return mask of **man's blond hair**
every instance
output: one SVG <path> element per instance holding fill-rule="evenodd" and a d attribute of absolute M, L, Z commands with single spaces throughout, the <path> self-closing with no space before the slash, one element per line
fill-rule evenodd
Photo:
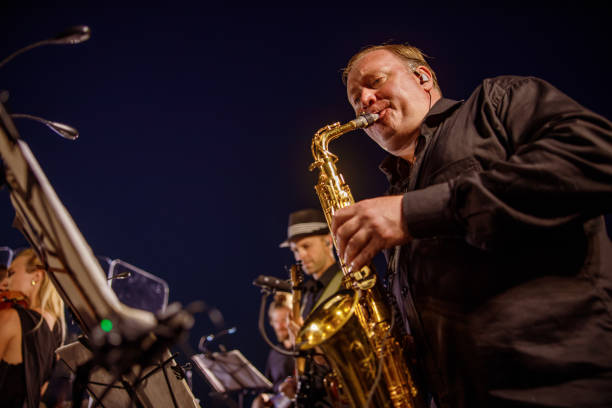
<path fill-rule="evenodd" d="M 433 78 L 431 78 L 435 87 L 440 90 L 436 74 L 425 58 L 427 57 L 421 50 L 413 46 L 406 44 L 380 44 L 382 45 L 367 46 L 351 57 L 346 67 L 342 71 L 342 78 L 344 85 L 346 85 L 348 76 L 355 63 L 366 54 L 378 50 L 386 50 L 400 57 L 408 66 L 412 71 L 416 71 L 419 66 L 425 66 L 431 73 Z"/>
<path fill-rule="evenodd" d="M 271 316 L 272 312 L 278 309 L 287 308 L 290 312 L 292 309 L 292 296 L 290 293 L 278 291 L 275 295 L 273 300 L 270 304 L 268 311 L 269 316 Z"/>

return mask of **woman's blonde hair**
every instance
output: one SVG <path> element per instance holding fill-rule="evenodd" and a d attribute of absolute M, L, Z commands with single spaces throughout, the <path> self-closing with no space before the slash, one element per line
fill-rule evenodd
<path fill-rule="evenodd" d="M 26 272 L 32 273 L 40 269 L 45 270 L 38 293 L 38 300 L 42 311 L 50 313 L 59 321 L 62 334 L 62 344 L 65 337 L 66 327 L 66 323 L 64 309 L 64 303 L 51 280 L 44 266 L 32 248 L 27 248 L 16 255 L 15 260 L 19 257 L 26 257 Z M 38 329 L 43 321 L 43 317 L 34 329 Z"/>

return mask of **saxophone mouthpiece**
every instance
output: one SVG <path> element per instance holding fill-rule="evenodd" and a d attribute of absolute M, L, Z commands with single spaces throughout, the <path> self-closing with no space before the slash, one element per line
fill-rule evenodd
<path fill-rule="evenodd" d="M 363 113 L 351 122 L 355 123 L 356 128 L 365 128 L 373 124 L 379 117 L 379 115 L 374 113 Z"/>

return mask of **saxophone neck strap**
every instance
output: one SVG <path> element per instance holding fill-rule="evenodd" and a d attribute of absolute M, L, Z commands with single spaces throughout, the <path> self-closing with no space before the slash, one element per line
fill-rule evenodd
<path fill-rule="evenodd" d="M 320 297 L 313 307 L 312 311 L 316 308 L 326 300 L 337 292 L 338 292 L 341 286 L 342 282 L 343 275 L 341 271 L 338 271 L 332 279 L 324 289 Z"/>

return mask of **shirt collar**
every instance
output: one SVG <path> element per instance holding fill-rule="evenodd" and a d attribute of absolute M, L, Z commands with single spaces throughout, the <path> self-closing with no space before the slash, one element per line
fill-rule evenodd
<path fill-rule="evenodd" d="M 423 122 L 430 126 L 437 125 L 453 113 L 456 108 L 460 106 L 463 102 L 463 100 L 454 100 L 445 98 L 441 98 L 434 104 L 426 116 Z"/>
<path fill-rule="evenodd" d="M 424 119 L 421 125 L 421 130 L 417 144 L 417 154 L 422 149 L 431 133 L 424 130 L 435 128 L 444 120 L 452 114 L 463 102 L 461 99 L 460 101 L 444 98 L 440 98 L 430 110 Z M 390 184 L 394 184 L 398 178 L 402 179 L 406 177 L 410 171 L 411 165 L 406 161 L 396 156 L 389 154 L 383 160 L 378 167 L 386 176 Z"/>
<path fill-rule="evenodd" d="M 319 279 L 310 279 L 304 284 L 305 290 L 315 291 L 328 285 L 335 275 L 340 268 L 338 264 L 336 262 L 326 269 Z"/>
<path fill-rule="evenodd" d="M 324 287 L 328 285 L 331 281 L 335 275 L 338 270 L 340 269 L 338 263 L 334 263 L 329 267 L 326 270 L 323 274 L 318 280 Z"/>

